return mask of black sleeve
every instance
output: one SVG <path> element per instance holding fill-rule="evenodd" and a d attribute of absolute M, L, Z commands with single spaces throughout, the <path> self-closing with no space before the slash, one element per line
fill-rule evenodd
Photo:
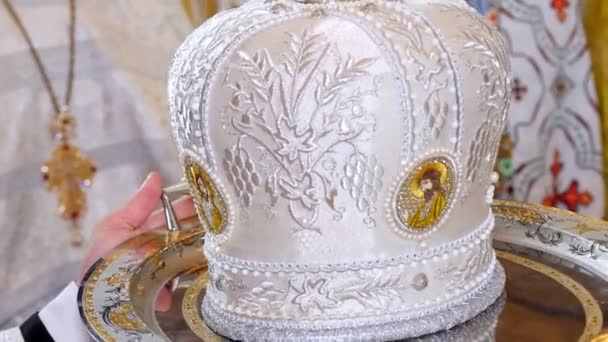
<path fill-rule="evenodd" d="M 20 326 L 20 330 L 22 335 L 25 342 L 54 342 L 53 338 L 51 337 L 46 328 L 40 319 L 37 312 L 34 314 Z"/>

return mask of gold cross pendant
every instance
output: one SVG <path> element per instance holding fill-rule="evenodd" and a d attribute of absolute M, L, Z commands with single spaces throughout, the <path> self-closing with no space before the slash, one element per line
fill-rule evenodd
<path fill-rule="evenodd" d="M 53 150 L 51 155 L 51 159 L 45 162 L 41 169 L 42 177 L 48 190 L 56 192 L 58 203 L 58 213 L 60 217 L 67 220 L 71 220 L 74 224 L 71 234 L 71 243 L 76 246 L 82 244 L 82 237 L 79 231 L 75 227 L 75 222 L 86 212 L 86 196 L 83 188 L 90 186 L 96 170 L 95 164 L 92 159 L 82 153 L 78 147 L 69 143 L 68 137 L 73 130 L 74 123 L 72 118 L 66 114 L 61 114 L 50 131 L 61 141 Z"/>

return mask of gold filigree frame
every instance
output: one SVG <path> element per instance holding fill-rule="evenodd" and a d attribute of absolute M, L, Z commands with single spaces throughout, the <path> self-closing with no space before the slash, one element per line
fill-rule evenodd
<path fill-rule="evenodd" d="M 190 192 L 194 201 L 199 219 L 204 229 L 212 234 L 209 236 L 221 236 L 226 237 L 232 224 L 231 216 L 231 211 L 228 203 L 224 188 L 219 180 L 206 164 L 197 158 L 191 153 L 186 153 L 183 159 L 184 174 L 190 189 Z"/>
<path fill-rule="evenodd" d="M 423 238 L 433 233 L 444 221 L 451 210 L 460 191 L 459 181 L 461 172 L 453 157 L 448 153 L 439 152 L 421 157 L 398 175 L 398 180 L 394 184 L 392 192 L 393 196 L 387 204 L 388 218 L 396 233 L 407 238 Z"/>

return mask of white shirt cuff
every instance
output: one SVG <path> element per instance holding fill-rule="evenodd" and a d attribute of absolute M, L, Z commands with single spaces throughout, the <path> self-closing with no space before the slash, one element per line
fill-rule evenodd
<path fill-rule="evenodd" d="M 24 340 L 22 336 L 21 331 L 19 327 L 15 327 L 10 329 L 3 331 L 0 332 L 0 342 L 24 342 Z"/>
<path fill-rule="evenodd" d="M 83 342 L 91 340 L 87 331 L 80 318 L 77 300 L 78 287 L 72 282 L 54 299 L 43 308 L 39 313 L 39 318 L 44 325 L 48 332 L 55 341 L 70 342 Z"/>

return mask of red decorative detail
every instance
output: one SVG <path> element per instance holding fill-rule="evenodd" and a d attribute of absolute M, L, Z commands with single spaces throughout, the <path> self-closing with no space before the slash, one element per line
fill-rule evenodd
<path fill-rule="evenodd" d="M 566 10 L 570 5 L 570 4 L 569 0 L 552 0 L 551 3 L 551 7 L 556 11 L 556 15 L 559 21 L 563 22 L 567 19 L 567 15 Z"/>
<path fill-rule="evenodd" d="M 71 214 L 72 221 L 73 220 L 77 220 L 79 218 L 80 214 L 78 211 L 73 211 Z"/>
<path fill-rule="evenodd" d="M 498 25 L 500 17 L 499 12 L 495 9 L 491 9 L 487 12 L 486 16 L 489 21 L 496 25 Z"/>
<path fill-rule="evenodd" d="M 523 98 L 527 93 L 528 89 L 526 85 L 518 78 L 513 79 L 512 88 L 512 94 L 516 101 L 521 101 Z"/>
<path fill-rule="evenodd" d="M 559 192 L 559 185 L 558 178 L 564 168 L 563 164 L 560 160 L 560 156 L 559 151 L 555 150 L 554 155 L 553 162 L 550 168 L 552 179 L 552 184 L 551 193 L 543 198 L 543 205 L 555 207 L 562 204 L 570 211 L 578 211 L 579 205 L 587 206 L 592 203 L 593 199 L 592 195 L 587 191 L 583 192 L 579 192 L 579 184 L 577 180 L 573 180 L 564 192 Z"/>

